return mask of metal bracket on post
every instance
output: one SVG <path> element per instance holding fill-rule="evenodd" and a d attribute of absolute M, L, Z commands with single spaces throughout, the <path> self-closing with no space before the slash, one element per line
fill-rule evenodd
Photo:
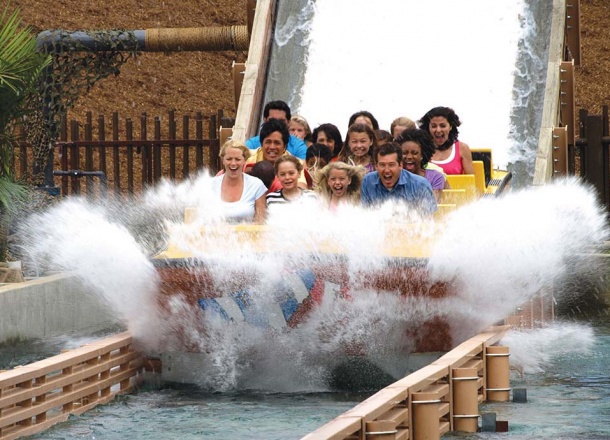
<path fill-rule="evenodd" d="M 580 19 L 580 0 L 568 0 L 566 6 L 566 43 L 575 65 L 580 65 L 581 63 Z"/>
<path fill-rule="evenodd" d="M 564 176 L 568 174 L 568 133 L 567 127 L 554 127 L 552 136 L 553 142 L 552 161 L 553 159 L 553 177 Z"/>
<path fill-rule="evenodd" d="M 575 101 L 574 60 L 566 62 L 562 62 L 560 66 L 560 118 L 562 126 L 566 126 L 568 131 L 567 136 L 567 143 L 574 146 L 576 133 L 575 132 Z"/>

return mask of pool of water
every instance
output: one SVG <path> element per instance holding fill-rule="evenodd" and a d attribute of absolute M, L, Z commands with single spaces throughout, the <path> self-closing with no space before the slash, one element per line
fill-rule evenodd
<path fill-rule="evenodd" d="M 138 393 L 117 399 L 112 404 L 100 406 L 80 416 L 73 416 L 67 422 L 37 436 L 31 437 L 37 439 L 159 439 L 204 439 L 208 440 L 243 439 L 263 439 L 273 440 L 298 439 L 355 405 L 367 396 L 356 394 L 316 393 L 308 394 L 259 394 L 253 393 L 207 394 L 191 389 L 166 388 L 162 389 L 144 388 Z"/>
<path fill-rule="evenodd" d="M 503 438 L 526 439 L 552 438 L 556 440 L 571 439 L 610 439 L 610 368 L 610 324 L 606 321 L 600 321 L 592 324 L 595 331 L 594 342 L 586 354 L 567 354 L 555 358 L 552 363 L 544 366 L 544 371 L 513 378 L 510 385 L 514 388 L 525 388 L 527 392 L 527 403 L 488 403 L 480 406 L 480 413 L 495 412 L 498 420 L 509 421 L 509 433 L 494 433 L 484 432 L 469 435 L 456 433 L 445 437 L 449 438 L 472 439 L 499 439 Z"/>
<path fill-rule="evenodd" d="M 100 406 L 80 416 L 73 416 L 68 421 L 32 438 L 37 439 L 148 439 L 153 438 L 176 439 L 298 439 L 354 406 L 370 394 L 321 393 L 293 394 L 245 392 L 225 393 L 205 393 L 191 387 L 162 387 L 148 383 L 137 393 L 119 398 L 109 404 Z M 610 439 L 610 374 L 610 326 L 605 320 L 591 324 L 595 334 L 593 344 L 586 353 L 566 354 L 555 358 L 543 367 L 543 371 L 513 377 L 510 384 L 514 388 L 527 388 L 528 403 L 491 403 L 480 406 L 480 412 L 495 412 L 498 420 L 508 420 L 509 433 L 449 434 L 446 438 L 473 439 L 498 439 L 508 437 L 518 439 L 546 438 L 563 439 Z"/>

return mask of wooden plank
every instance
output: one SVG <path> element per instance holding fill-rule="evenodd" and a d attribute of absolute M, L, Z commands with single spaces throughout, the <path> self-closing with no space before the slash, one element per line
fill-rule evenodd
<path fill-rule="evenodd" d="M 413 392 L 417 392 L 444 377 L 448 377 L 449 373 L 449 367 L 442 365 L 431 364 L 423 368 L 388 386 L 388 388 L 398 387 L 403 388 L 409 388 Z"/>
<path fill-rule="evenodd" d="M 581 40 L 580 36 L 581 32 L 580 7 L 580 0 L 566 0 L 566 43 L 569 49 L 575 65 L 581 65 Z"/>
<path fill-rule="evenodd" d="M 62 392 L 57 393 L 47 399 L 46 403 L 22 410 L 18 407 L 3 410 L 3 414 L 0 420 L 0 427 L 4 427 L 21 421 L 66 404 L 73 403 L 86 396 L 91 394 L 104 387 L 111 386 L 138 374 L 139 374 L 139 368 L 133 368 L 113 374 L 110 378 L 90 384 L 86 382 L 74 385 L 72 391 Z"/>
<path fill-rule="evenodd" d="M 0 389 L 13 385 L 19 381 L 30 380 L 53 372 L 75 364 L 85 362 L 90 359 L 119 349 L 132 343 L 132 338 L 128 331 L 88 345 L 30 364 L 22 369 L 18 368 L 0 373 Z"/>
<path fill-rule="evenodd" d="M 40 384 L 28 389 L 16 388 L 5 390 L 0 400 L 0 408 L 5 408 L 10 405 L 17 403 L 24 400 L 41 396 L 63 387 L 86 379 L 92 376 L 105 372 L 107 372 L 123 363 L 141 359 L 142 355 L 136 352 L 131 352 L 81 370 L 75 373 L 68 375 L 59 375 L 47 377 L 44 383 Z"/>
<path fill-rule="evenodd" d="M 259 0 L 256 7 L 248 55 L 245 68 L 243 82 L 238 105 L 234 130 L 234 139 L 244 141 L 256 133 L 260 117 L 261 103 L 263 96 L 270 51 L 273 34 L 273 29 L 275 18 L 276 0 Z"/>
<path fill-rule="evenodd" d="M 8 428 L 4 428 L 5 435 L 1 436 L 2 440 L 12 440 L 20 437 L 32 435 L 42 432 L 54 425 L 65 421 L 69 418 L 71 414 L 81 414 L 86 411 L 91 409 L 98 405 L 107 403 L 114 399 L 118 395 L 124 393 L 120 391 L 117 391 L 108 396 L 102 397 L 95 401 L 85 405 L 82 405 L 70 413 L 65 413 L 59 414 L 42 422 L 38 423 L 30 427 L 23 427 L 20 425 L 14 425 L 14 427 Z"/>
<path fill-rule="evenodd" d="M 561 124 L 567 128 L 567 143 L 572 146 L 575 145 L 576 135 L 576 123 L 575 94 L 575 80 L 574 82 L 575 71 L 574 60 L 562 62 L 560 66 L 560 75 L 561 105 L 560 109 L 561 119 Z"/>
<path fill-rule="evenodd" d="M 301 438 L 301 440 L 317 440 L 321 439 L 334 440 L 340 440 L 344 439 L 348 436 L 360 432 L 362 429 L 362 420 L 360 417 L 354 416 L 341 415 L 314 431 Z"/>
<path fill-rule="evenodd" d="M 560 177 L 568 175 L 568 138 L 567 127 L 555 127 L 553 130 L 553 151 L 552 155 L 553 159 L 553 177 Z"/>
<path fill-rule="evenodd" d="M 560 82 L 560 65 L 563 58 L 566 8 L 564 0 L 553 0 L 553 11 L 551 20 L 551 35 L 549 45 L 549 51 L 543 110 L 533 179 L 533 185 L 543 185 L 552 179 L 552 127 L 558 126 Z"/>
<path fill-rule="evenodd" d="M 365 421 L 372 421 L 377 419 L 383 414 L 394 408 L 398 404 L 406 400 L 409 396 L 409 391 L 407 387 L 386 387 L 346 412 L 344 414 L 347 416 L 356 416 L 361 418 Z"/>
<path fill-rule="evenodd" d="M 408 426 L 408 407 L 405 405 L 399 405 L 392 408 L 381 415 L 378 419 L 381 420 L 390 420 L 394 422 L 399 426 L 401 425 Z"/>

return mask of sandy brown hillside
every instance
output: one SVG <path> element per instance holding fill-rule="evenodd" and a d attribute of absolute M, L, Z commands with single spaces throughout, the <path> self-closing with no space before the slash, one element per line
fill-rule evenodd
<path fill-rule="evenodd" d="M 232 84 L 230 67 L 233 60 L 244 61 L 245 53 L 216 53 L 143 54 L 123 67 L 121 75 L 101 81 L 74 109 L 72 116 L 82 119 L 86 110 L 106 114 L 118 110 L 122 117 L 137 118 L 144 110 L 150 115 L 165 115 L 168 109 L 176 109 L 178 114 L 201 109 L 208 114 L 220 109 L 234 111 Z M 21 7 L 24 20 L 38 31 L 49 29 L 143 29 L 155 27 L 183 27 L 246 24 L 246 0 L 106 0 L 102 2 L 95 0 L 13 0 L 12 4 Z M 587 108 L 593 113 L 599 113 L 601 105 L 610 102 L 610 0 L 581 0 L 582 24 L 583 64 L 577 71 L 577 108 Z"/>
<path fill-rule="evenodd" d="M 145 53 L 123 66 L 120 76 L 108 78 L 99 82 L 86 97 L 82 98 L 71 114 L 81 120 L 86 111 L 91 110 L 94 115 L 105 114 L 118 110 L 122 118 L 127 117 L 137 118 L 144 110 L 150 115 L 165 115 L 169 109 L 175 109 L 178 115 L 191 111 L 202 110 L 206 113 L 213 113 L 218 109 L 234 112 L 233 88 L 231 74 L 232 60 L 244 61 L 247 54 L 232 52 L 206 53 L 195 52 L 166 54 L 158 53 Z M 49 29 L 81 30 L 102 29 L 126 29 L 131 30 L 161 27 L 185 27 L 239 25 L 246 25 L 246 0 L 175 0 L 171 1 L 151 0 L 42 0 L 13 0 L 13 4 L 19 6 L 25 23 L 33 26 L 36 33 Z"/>

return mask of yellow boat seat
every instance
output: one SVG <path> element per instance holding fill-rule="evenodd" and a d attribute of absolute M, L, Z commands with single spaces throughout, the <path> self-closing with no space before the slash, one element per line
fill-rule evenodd
<path fill-rule="evenodd" d="M 437 209 L 435 215 L 435 219 L 439 219 L 452 212 L 456 209 L 457 209 L 457 205 L 453 203 L 441 203 L 437 204 Z"/>
<path fill-rule="evenodd" d="M 458 207 L 463 205 L 473 200 L 472 193 L 467 193 L 466 189 L 461 188 L 459 189 L 450 189 L 442 190 L 441 200 L 441 204 L 446 204 L 455 205 Z"/>
<path fill-rule="evenodd" d="M 450 186 L 450 189 L 461 189 L 465 190 L 466 194 L 466 198 L 470 201 L 475 199 L 478 197 L 478 193 L 474 174 L 463 174 L 459 175 L 447 175 L 446 178 Z"/>
<path fill-rule="evenodd" d="M 473 161 L 475 181 L 475 185 L 478 195 L 481 196 L 485 193 L 486 186 L 485 183 L 485 170 L 483 161 L 478 161 Z"/>

